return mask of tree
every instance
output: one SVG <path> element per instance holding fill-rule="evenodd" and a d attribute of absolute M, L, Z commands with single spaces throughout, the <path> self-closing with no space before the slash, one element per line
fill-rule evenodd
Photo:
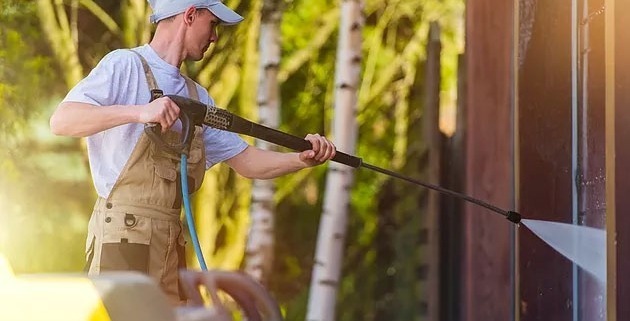
<path fill-rule="evenodd" d="M 258 107 L 260 123 L 271 128 L 277 128 L 279 124 L 279 111 L 280 107 L 279 94 L 278 72 L 280 59 L 280 21 L 282 13 L 280 0 L 263 0 L 259 41 L 259 60 Z M 261 282 L 270 276 L 273 259 L 274 243 L 274 212 L 275 208 L 274 201 L 275 185 L 272 180 L 254 180 L 252 189 L 251 212 L 251 222 L 246 251 L 245 271 L 255 279 Z M 276 149 L 273 145 L 261 140 L 256 140 L 256 145 L 260 148 L 270 150 Z"/>
<path fill-rule="evenodd" d="M 324 206 L 319 231 L 309 298 L 309 305 L 306 320 L 335 321 L 335 310 L 338 286 L 340 282 L 350 197 L 350 189 L 353 179 L 353 168 L 331 162 L 329 169 L 326 185 Z M 335 70 L 335 109 L 333 131 L 334 141 L 338 150 L 354 155 L 357 136 L 356 114 L 358 97 L 357 93 L 360 82 L 362 47 L 363 6 L 362 0 L 344 0 L 341 5 L 341 18 L 337 60 Z"/>

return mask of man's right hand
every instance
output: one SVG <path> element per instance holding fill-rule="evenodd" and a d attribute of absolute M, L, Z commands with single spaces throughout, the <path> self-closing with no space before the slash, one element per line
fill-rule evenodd
<path fill-rule="evenodd" d="M 179 117 L 180 109 L 169 97 L 161 97 L 145 105 L 141 105 L 141 110 L 138 121 L 142 123 L 159 123 L 162 128 L 162 132 L 166 132 Z"/>

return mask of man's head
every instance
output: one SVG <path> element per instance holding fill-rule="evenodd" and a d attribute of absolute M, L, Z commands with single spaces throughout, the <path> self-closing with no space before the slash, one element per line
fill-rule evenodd
<path fill-rule="evenodd" d="M 156 32 L 156 38 L 159 32 L 172 40 L 167 41 L 171 44 L 173 39 L 180 39 L 176 42 L 181 44 L 182 59 L 201 60 L 211 44 L 217 40 L 217 25 L 222 24 L 233 25 L 243 20 L 242 17 L 227 7 L 220 0 L 148 0 L 153 10 L 153 14 L 150 19 L 154 23 L 160 23 Z"/>
<path fill-rule="evenodd" d="M 199 9 L 203 8 L 208 10 L 224 24 L 229 25 L 237 24 L 243 20 L 241 16 L 226 6 L 219 0 L 148 0 L 153 12 L 150 18 L 152 23 L 156 23 L 164 19 L 172 17 L 185 12 L 190 7 L 194 7 Z"/>

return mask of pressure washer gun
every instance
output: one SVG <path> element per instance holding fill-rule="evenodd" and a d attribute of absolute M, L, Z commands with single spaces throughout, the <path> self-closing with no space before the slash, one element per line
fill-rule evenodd
<path fill-rule="evenodd" d="M 194 131 L 194 126 L 202 126 L 202 124 L 218 129 L 228 131 L 253 137 L 295 150 L 300 151 L 308 150 L 312 148 L 311 143 L 303 139 L 247 120 L 225 110 L 214 106 L 208 106 L 199 101 L 184 97 L 175 95 L 165 95 L 180 107 L 180 120 L 182 124 L 182 131 L 181 142 L 174 145 L 170 145 L 163 141 L 161 134 L 161 128 L 159 124 L 152 124 L 147 126 L 145 130 L 150 137 L 159 145 L 173 152 L 177 153 L 186 152 L 190 145 Z M 332 160 L 355 168 L 360 167 L 363 159 L 340 152 L 336 153 Z"/>
<path fill-rule="evenodd" d="M 194 126 L 200 126 L 204 124 L 211 127 L 253 137 L 297 151 L 311 150 L 312 146 L 310 142 L 301 138 L 247 120 L 225 110 L 214 106 L 206 105 L 201 102 L 185 97 L 174 95 L 165 95 L 178 105 L 180 109 L 180 120 L 182 124 L 181 142 L 173 145 L 166 144 L 161 136 L 161 129 L 159 124 L 147 125 L 144 130 L 156 144 L 176 153 L 187 153 L 194 133 Z M 379 167 L 365 163 L 361 158 L 337 151 L 335 155 L 331 160 L 355 168 L 363 167 L 418 185 L 455 197 L 465 200 L 488 209 L 504 216 L 510 221 L 517 224 L 521 221 L 521 215 L 514 211 L 507 211 L 472 197 L 431 184 L 419 181 Z"/>

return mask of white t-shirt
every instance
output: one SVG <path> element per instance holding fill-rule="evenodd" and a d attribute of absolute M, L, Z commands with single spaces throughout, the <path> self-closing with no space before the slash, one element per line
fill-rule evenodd
<path fill-rule="evenodd" d="M 122 105 L 137 105 L 149 103 L 151 96 L 140 58 L 130 50 L 115 50 L 105 56 L 93 70 L 67 94 L 63 101 L 80 102 L 99 106 Z M 87 137 L 87 147 L 91 173 L 98 196 L 107 198 L 111 190 L 144 130 L 144 123 L 131 123 L 112 128 Z M 249 145 L 236 134 L 204 126 L 204 139 L 206 155 L 206 168 L 235 156 L 244 150 Z M 149 45 L 132 48 L 144 57 L 150 65 L 158 86 L 165 94 L 174 94 L 189 97 L 185 81 L 178 68 L 163 61 Z M 199 100 L 204 103 L 214 103 L 206 90 L 197 84 Z"/>

